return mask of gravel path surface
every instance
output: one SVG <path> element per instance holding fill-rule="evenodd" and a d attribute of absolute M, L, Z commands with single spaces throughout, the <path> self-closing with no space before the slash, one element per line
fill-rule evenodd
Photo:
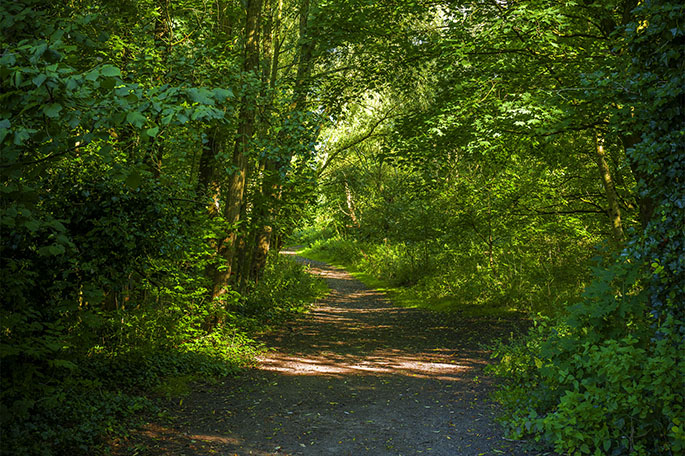
<path fill-rule="evenodd" d="M 266 344 L 274 349 L 261 358 L 258 367 L 216 386 L 201 386 L 171 410 L 174 420 L 172 425 L 151 423 L 131 438 L 124 454 L 177 455 L 431 455 L 436 456 L 533 455 L 518 444 L 504 439 L 500 428 L 494 421 L 496 408 L 486 397 L 492 389 L 491 381 L 483 376 L 482 369 L 489 359 L 479 344 L 499 335 L 507 335 L 514 327 L 512 323 L 483 319 L 471 320 L 420 310 L 395 307 L 380 293 L 367 288 L 344 271 L 325 264 L 299 258 L 311 265 L 311 272 L 323 276 L 332 292 L 311 311 L 265 339 Z"/>

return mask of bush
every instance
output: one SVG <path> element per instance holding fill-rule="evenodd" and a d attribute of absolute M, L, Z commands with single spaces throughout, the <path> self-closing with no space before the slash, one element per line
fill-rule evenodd
<path fill-rule="evenodd" d="M 326 293 L 328 289 L 322 280 L 309 274 L 304 266 L 276 252 L 271 252 L 266 268 L 256 286 L 244 300 L 240 308 L 243 314 L 260 318 L 262 320 L 270 322 L 280 321 L 296 313 L 306 310 L 312 301 Z"/>
<path fill-rule="evenodd" d="M 358 241 L 345 238 L 338 236 L 330 238 L 318 240 L 314 241 L 309 247 L 310 250 L 326 257 L 345 264 L 355 264 L 361 261 L 366 254 L 363 249 L 363 245 Z"/>
<path fill-rule="evenodd" d="M 507 385 L 497 396 L 506 408 L 505 421 L 513 437 L 534 436 L 553 445 L 556 451 L 566 454 L 622 455 L 671 455 L 681 451 L 685 442 L 681 422 L 685 409 L 682 399 L 682 380 L 685 376 L 685 367 L 681 359 L 685 346 L 677 329 L 680 323 L 672 319 L 658 321 L 649 310 L 639 267 L 627 261 L 618 261 L 609 268 L 597 271 L 599 278 L 585 292 L 583 301 L 569 309 L 569 315 L 559 323 L 536 325 L 524 340 L 495 348 L 494 355 L 500 362 L 492 371 L 508 380 Z"/>

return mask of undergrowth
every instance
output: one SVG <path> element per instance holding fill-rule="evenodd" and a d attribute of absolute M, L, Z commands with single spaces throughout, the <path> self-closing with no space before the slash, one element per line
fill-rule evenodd
<path fill-rule="evenodd" d="M 192 299 L 169 290 L 160 291 L 159 301 L 165 305 L 153 314 L 143 309 L 119 309 L 93 316 L 74 327 L 73 349 L 64 348 L 61 353 L 62 359 L 45 366 L 50 375 L 32 378 L 30 367 L 39 375 L 40 366 L 23 365 L 25 369 L 13 372 L 3 369 L 2 409 L 0 415 L 2 422 L 1 454 L 49 456 L 67 454 L 92 454 L 106 449 L 106 440 L 124 434 L 142 416 L 161 412 L 155 398 L 187 393 L 193 381 L 215 381 L 222 377 L 236 374 L 254 361 L 255 357 L 263 348 L 252 336 L 298 312 L 303 312 L 315 298 L 325 293 L 325 285 L 292 260 L 276 254 L 260 280 L 248 295 L 230 294 L 221 313 L 222 323 L 208 331 L 206 327 L 207 317 L 217 312 L 214 304 Z M 79 335 L 80 331 L 90 331 L 89 340 L 96 334 L 101 344 L 90 344 L 87 351 L 77 349 L 87 334 Z M 41 388 L 34 387 L 37 378 L 41 381 Z"/>

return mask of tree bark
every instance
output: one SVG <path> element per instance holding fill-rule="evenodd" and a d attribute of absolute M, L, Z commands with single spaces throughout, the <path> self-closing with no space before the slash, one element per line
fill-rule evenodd
<path fill-rule="evenodd" d="M 233 268 L 237 244 L 237 228 L 240 218 L 244 197 L 248 162 L 247 155 L 249 144 L 255 130 L 256 109 L 253 97 L 247 94 L 242 97 L 239 115 L 239 125 L 233 153 L 233 165 L 235 169 L 229 178 L 224 215 L 227 224 L 231 230 L 228 236 L 219 243 L 218 252 L 224 262 L 223 268 L 217 273 L 213 286 L 212 298 L 221 297 L 227 290 Z M 248 0 L 245 28 L 245 48 L 243 69 L 246 74 L 251 73 L 255 76 L 259 74 L 259 26 L 262 4 L 262 0 Z"/>
<path fill-rule="evenodd" d="M 241 282 L 241 289 L 245 288 L 248 280 L 258 280 L 261 272 L 265 267 L 268 254 L 270 249 L 273 217 L 273 203 L 277 199 L 273 191 L 277 191 L 278 183 L 274 173 L 278 170 L 278 161 L 265 157 L 260 164 L 260 175 L 262 180 L 259 191 L 259 198 L 255 200 L 255 205 L 253 213 L 253 222 L 248 247 L 245 252 L 246 257 L 243 262 Z M 264 87 L 275 88 L 278 75 L 279 55 L 279 41 L 282 16 L 283 0 L 270 0 L 268 4 L 268 11 L 271 16 L 263 32 L 262 45 L 265 63 L 262 73 L 262 80 Z M 268 125 L 266 117 L 261 125 Z M 268 109 L 265 109 L 264 117 L 268 116 Z"/>
<path fill-rule="evenodd" d="M 311 63 L 313 52 L 314 42 L 309 32 L 309 18 L 310 0 L 301 0 L 300 5 L 299 30 L 299 41 L 298 64 L 295 85 L 294 89 L 295 93 L 295 109 L 300 109 L 305 104 L 307 95 L 306 84 L 311 74 Z"/>
<path fill-rule="evenodd" d="M 624 237 L 619 200 L 611 174 L 610 169 L 606 160 L 606 154 L 604 146 L 604 135 L 600 132 L 596 132 L 595 139 L 595 159 L 604 188 L 608 205 L 608 215 L 610 219 L 613 240 L 620 243 Z"/>

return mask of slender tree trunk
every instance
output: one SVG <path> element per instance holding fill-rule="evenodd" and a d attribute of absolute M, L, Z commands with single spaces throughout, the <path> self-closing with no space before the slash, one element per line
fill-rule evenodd
<path fill-rule="evenodd" d="M 157 0 L 158 9 L 158 14 L 156 18 L 153 33 L 154 37 L 155 49 L 158 53 L 158 65 L 162 68 L 166 67 L 171 53 L 171 43 L 173 39 L 173 27 L 171 17 L 169 11 L 169 0 Z M 154 178 L 157 179 L 161 176 L 161 172 L 163 160 L 163 145 L 155 138 L 151 138 L 147 155 L 146 153 L 145 161 Z M 159 72 L 153 76 L 158 84 L 162 85 L 165 79 L 163 72 Z M 157 122 L 160 116 L 158 114 Z"/>
<path fill-rule="evenodd" d="M 272 53 L 271 72 L 269 84 L 272 89 L 275 87 L 278 77 L 278 72 L 281 43 L 281 26 L 282 22 L 283 0 L 276 0 L 276 10 L 272 30 Z"/>
<path fill-rule="evenodd" d="M 211 198 L 212 202 L 208 205 L 208 211 L 211 217 L 219 215 L 220 211 L 221 185 L 217 178 L 216 165 L 217 167 L 216 158 L 218 154 L 220 154 L 225 146 L 225 140 L 222 134 L 222 129 L 219 125 L 207 130 L 207 144 L 202 150 L 200 157 L 198 168 L 198 178 L 196 191 L 201 196 Z"/>
<path fill-rule="evenodd" d="M 310 0 L 301 0 L 300 5 L 299 30 L 299 42 L 298 63 L 295 86 L 295 109 L 301 109 L 306 102 L 307 91 L 306 88 L 311 72 L 311 64 L 314 46 L 314 41 L 309 33 L 309 25 L 308 21 L 309 17 Z"/>
<path fill-rule="evenodd" d="M 263 163 L 262 182 L 260 192 L 261 197 L 258 201 L 254 211 L 255 220 L 259 227 L 255 230 L 253 239 L 254 249 L 250 252 L 251 256 L 249 271 L 243 272 L 256 280 L 266 265 L 268 255 L 273 243 L 273 222 L 278 217 L 273 204 L 282 197 L 282 193 L 278 177 L 280 162 L 272 159 L 265 159 Z M 306 84 L 311 72 L 311 62 L 314 44 L 308 36 L 308 20 L 310 4 L 310 0 L 300 0 L 298 61 L 294 92 L 293 110 L 302 109 L 306 102 Z M 275 88 L 278 78 L 281 38 L 281 29 L 283 5 L 283 0 L 273 0 L 268 6 L 273 16 L 271 26 L 266 28 L 263 43 L 265 57 L 271 59 L 270 64 L 264 67 L 263 78 L 268 78 L 270 88 Z M 291 156 L 283 157 L 284 162 L 290 162 Z M 279 139 L 283 139 L 279 134 Z"/>
<path fill-rule="evenodd" d="M 597 132 L 595 138 L 595 160 L 597 164 L 600 176 L 604 187 L 608 205 L 608 214 L 610 219 L 613 238 L 615 242 L 621 242 L 624 237 L 618 196 L 615 187 L 608 164 L 606 160 L 606 154 L 604 144 L 604 137 L 601 132 Z"/>
<path fill-rule="evenodd" d="M 348 210 L 348 214 L 355 228 L 359 228 L 360 224 L 356 215 L 355 209 L 355 205 L 353 196 L 348 184 L 347 181 L 344 183 L 344 187 L 346 196 L 346 203 Z"/>
<path fill-rule="evenodd" d="M 207 130 L 207 143 L 203 148 L 200 157 L 198 168 L 197 194 L 204 198 L 211 198 L 211 202 L 208 204 L 207 209 L 211 219 L 219 215 L 221 210 L 221 186 L 218 179 L 217 164 L 217 156 L 222 153 L 222 149 L 226 146 L 226 141 L 222 134 L 222 126 L 216 126 Z M 208 263 L 205 272 L 206 276 L 211 279 L 213 285 L 220 279 L 220 272 L 215 261 Z M 221 323 L 214 314 L 204 322 L 205 329 L 210 330 Z M 211 249 L 218 254 L 219 245 L 220 239 L 210 239 L 209 242 Z M 216 296 L 213 288 L 209 290 L 209 298 L 212 299 Z"/>
<path fill-rule="evenodd" d="M 488 187 L 488 234 L 487 238 L 488 252 L 488 257 L 490 270 L 494 270 L 494 241 L 492 221 L 493 221 L 492 206 L 492 189 Z"/>
<path fill-rule="evenodd" d="M 251 277 L 257 280 L 265 267 L 272 242 L 274 210 L 272 205 L 278 200 L 279 188 L 277 175 L 279 166 L 278 162 L 272 159 L 265 159 L 262 174 L 261 198 L 260 203 L 255 212 L 258 221 L 261 225 L 256 235 L 250 270 Z M 268 76 L 269 88 L 274 89 L 277 83 L 280 52 L 280 40 L 283 5 L 283 0 L 274 0 L 274 6 L 272 26 L 269 30 L 269 40 L 264 42 L 271 54 L 270 71 Z"/>
<path fill-rule="evenodd" d="M 248 161 L 247 156 L 248 147 L 255 130 L 256 109 L 254 99 L 249 94 L 242 97 L 239 115 L 239 125 L 233 153 L 233 165 L 235 170 L 229 178 L 228 189 L 226 193 L 226 202 L 223 213 L 225 219 L 231 230 L 230 234 L 219 243 L 218 252 L 224 262 L 224 266 L 217 274 L 214 281 L 212 294 L 213 298 L 223 295 L 227 289 L 233 268 L 237 247 L 237 229 L 242 209 L 246 183 Z M 245 73 L 259 74 L 259 21 L 262 4 L 262 0 L 248 0 L 245 30 L 245 57 L 243 69 Z"/>

